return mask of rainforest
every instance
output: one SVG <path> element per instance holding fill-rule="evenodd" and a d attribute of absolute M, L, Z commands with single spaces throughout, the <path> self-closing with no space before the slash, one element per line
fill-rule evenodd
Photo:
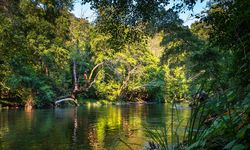
<path fill-rule="evenodd" d="M 19 149 L 22 144 L 24 149 L 152 149 L 161 150 L 186 149 L 190 150 L 203 149 L 224 149 L 241 150 L 250 149 L 250 26 L 250 1 L 245 0 L 100 0 L 0 0 L 0 149 Z M 86 18 L 76 16 L 72 12 L 77 2 L 83 5 L 89 4 L 96 16 L 91 22 Z M 179 16 L 187 12 L 193 12 L 190 17 L 196 20 L 189 25 L 184 25 L 184 20 Z M 198 3 L 207 3 L 203 11 L 195 14 L 194 9 Z M 36 140 L 32 139 L 27 133 L 33 133 Z M 61 144 L 50 141 L 61 139 Z M 21 135 L 26 138 L 18 142 Z M 49 133 L 54 134 L 45 139 Z M 66 133 L 70 135 L 64 137 Z M 117 140 L 112 142 L 112 138 Z"/>

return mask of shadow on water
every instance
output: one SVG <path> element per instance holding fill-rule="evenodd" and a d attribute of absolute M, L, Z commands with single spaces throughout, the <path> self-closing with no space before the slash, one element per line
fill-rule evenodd
<path fill-rule="evenodd" d="M 164 105 L 153 104 L 155 105 L 138 104 L 133 105 L 115 106 L 111 105 L 95 107 L 87 106 L 83 106 L 76 108 L 62 108 L 43 110 L 34 110 L 26 113 L 24 110 L 0 110 L 0 149 L 23 149 L 27 150 L 32 149 L 108 149 L 142 149 L 142 147 L 148 140 L 145 132 L 145 128 L 158 127 L 163 126 L 167 127 L 171 124 L 171 120 L 170 116 L 171 112 L 171 105 L 166 104 Z M 179 128 L 184 129 L 190 114 L 190 110 L 184 105 L 179 105 L 179 115 L 182 122 Z M 174 127 L 179 124 L 175 121 L 173 124 Z M 174 120 L 177 119 L 177 116 L 173 116 Z M 181 130 L 177 132 L 184 132 Z"/>

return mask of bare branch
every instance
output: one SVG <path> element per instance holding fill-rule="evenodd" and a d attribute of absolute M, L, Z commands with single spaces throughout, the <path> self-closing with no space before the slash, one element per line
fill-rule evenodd
<path fill-rule="evenodd" d="M 104 65 L 105 63 L 105 61 L 102 62 L 98 64 L 92 69 L 88 79 L 90 81 L 95 70 L 100 66 Z"/>
<path fill-rule="evenodd" d="M 97 74 L 96 74 L 94 79 L 86 89 L 87 92 L 88 90 L 88 89 L 92 87 L 92 86 L 96 81 L 98 75 L 100 71 L 98 71 Z"/>
<path fill-rule="evenodd" d="M 136 66 L 131 70 L 129 71 L 127 76 L 126 77 L 125 81 L 123 81 L 123 85 L 121 86 L 120 90 L 123 90 L 124 87 L 126 87 L 131 76 L 139 67 L 140 66 Z"/>

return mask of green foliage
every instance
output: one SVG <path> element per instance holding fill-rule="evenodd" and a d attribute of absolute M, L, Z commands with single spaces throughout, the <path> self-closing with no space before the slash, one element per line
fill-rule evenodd
<path fill-rule="evenodd" d="M 55 98 L 55 86 L 57 81 L 50 80 L 50 77 L 53 78 L 61 72 L 64 65 L 67 64 L 68 52 L 63 42 L 63 41 L 67 40 L 68 28 L 68 23 L 69 14 L 66 9 L 66 1 L 62 1 L 60 6 L 50 1 L 47 2 L 51 4 L 44 3 L 44 8 L 38 6 L 43 2 L 38 2 L 21 0 L 15 3 L 15 12 L 12 12 L 12 5 L 7 5 L 5 10 L 1 11 L 1 17 L 3 21 L 0 26 L 3 38 L 1 38 L 1 50 L 3 65 L 1 65 L 1 69 L 5 69 L 5 73 L 2 81 L 0 82 L 9 87 L 9 93 L 17 93 L 11 96 L 14 97 L 19 97 L 25 102 L 27 97 L 26 91 L 30 91 L 30 88 L 36 99 L 38 104 L 50 102 Z M 52 10 L 53 8 L 57 14 L 48 18 L 47 13 Z M 53 4 L 55 6 L 50 8 Z"/>
<path fill-rule="evenodd" d="M 248 52 L 244 49 L 249 47 L 249 43 L 244 39 L 250 35 L 245 23 L 248 19 L 249 11 L 247 11 L 249 7 L 249 1 L 239 0 L 233 3 L 221 1 L 214 4 L 211 7 L 203 21 L 192 26 L 192 31 L 202 39 L 204 40 L 208 40 L 206 46 L 198 53 L 194 53 L 191 58 L 192 62 L 203 62 L 203 64 L 198 67 L 194 67 L 193 71 L 204 69 L 205 73 L 194 81 L 202 86 L 200 87 L 210 92 L 210 99 L 204 103 L 206 109 L 198 110 L 199 113 L 205 114 L 199 122 L 204 122 L 198 126 L 203 130 L 193 135 L 190 134 L 193 139 L 188 145 L 189 149 L 205 148 L 206 149 L 249 149 L 249 144 L 247 140 L 249 137 L 249 100 L 249 81 L 248 83 L 249 69 L 249 62 L 247 58 Z M 207 29 L 201 28 L 199 26 L 204 26 L 208 27 Z"/>
<path fill-rule="evenodd" d="M 99 45 L 95 45 L 91 44 L 93 46 L 93 50 L 98 50 L 94 53 L 95 61 L 99 60 L 101 61 L 105 59 L 111 59 L 112 67 L 104 66 L 99 73 L 96 84 L 94 85 L 97 95 L 95 95 L 99 98 L 111 100 L 130 100 L 134 101 L 143 100 L 148 100 L 152 101 L 155 100 L 162 101 L 164 93 L 163 89 L 164 83 L 164 75 L 160 74 L 161 69 L 157 65 L 158 62 L 156 57 L 151 54 L 143 42 L 136 42 L 136 43 L 125 46 L 122 52 L 112 54 L 108 50 L 104 58 L 103 51 L 99 52 Z M 104 43 L 100 46 L 104 47 L 109 48 L 109 46 Z M 154 90 L 159 90 L 159 93 L 155 93 Z M 106 37 L 102 40 L 108 40 Z M 99 38 L 98 44 L 101 43 Z"/>
<path fill-rule="evenodd" d="M 178 16 L 177 10 L 184 7 L 191 8 L 196 1 L 190 1 L 182 0 L 174 4 L 174 8 L 166 10 L 165 6 L 169 5 L 169 0 L 154 1 L 150 0 L 143 1 L 107 1 L 83 0 L 82 3 L 91 2 L 92 7 L 97 11 L 98 16 L 94 24 L 90 24 L 86 20 L 75 18 L 70 12 L 73 2 L 72 0 L 62 0 L 58 1 L 50 0 L 40 0 L 32 1 L 24 0 L 14 1 L 2 1 L 0 8 L 0 97 L 9 102 L 16 98 L 20 104 L 25 104 L 31 99 L 36 106 L 41 107 L 49 105 L 58 98 L 75 94 L 79 99 L 88 98 L 103 99 L 111 101 L 121 100 L 126 101 L 155 101 L 159 102 L 192 100 L 195 105 L 186 132 L 187 141 L 183 143 L 187 149 L 249 149 L 249 99 L 250 87 L 249 81 L 250 77 L 249 28 L 249 8 L 250 4 L 248 0 L 222 1 L 213 1 L 209 9 L 201 20 L 196 22 L 189 28 L 182 25 L 183 21 Z M 164 135 L 160 135 L 158 139 L 154 137 L 156 143 L 160 141 L 159 145 L 165 145 L 165 150 L 167 143 L 163 136 L 167 136 L 164 130 Z M 201 91 L 209 94 L 209 99 L 195 98 Z M 152 52 L 152 44 L 162 48 L 156 56 Z M 150 36 L 157 34 L 160 38 L 154 41 Z M 83 90 L 75 90 L 76 87 Z M 93 78 L 89 78 L 91 73 Z"/>
<path fill-rule="evenodd" d="M 102 11 L 106 9 L 109 11 L 105 11 L 106 15 L 110 15 L 114 20 L 114 24 L 118 22 L 120 23 L 121 22 L 128 25 L 133 26 L 134 26 L 141 23 L 146 23 L 155 19 L 156 17 L 163 16 L 162 14 L 163 8 L 169 5 L 170 1 L 171 0 L 155 0 L 157 1 L 145 0 L 146 1 L 136 0 L 133 1 L 129 0 L 115 1 L 111 1 L 103 0 L 105 1 L 93 0 L 82 0 L 83 3 L 91 3 L 92 8 L 99 11 Z M 185 0 L 181 0 L 174 3 L 175 9 L 180 9 L 186 7 L 190 8 L 191 9 L 196 2 L 196 0 L 189 1 Z"/>
<path fill-rule="evenodd" d="M 27 96 L 26 91 L 30 91 L 34 98 L 36 106 L 42 106 L 53 102 L 57 97 L 71 95 L 74 84 L 73 71 L 75 69 L 78 86 L 82 86 L 88 82 L 83 73 L 89 75 L 94 66 L 104 61 L 108 60 L 110 63 L 99 68 L 94 72 L 95 80 L 92 87 L 86 92 L 80 94 L 85 98 L 91 97 L 100 99 L 137 101 L 142 100 L 164 102 L 166 98 L 171 99 L 177 92 L 179 97 L 184 97 L 187 87 L 182 85 L 186 80 L 182 71 L 186 69 L 181 66 L 169 71 L 168 67 L 159 65 L 159 59 L 150 53 L 147 42 L 149 39 L 147 33 L 153 34 L 170 26 L 179 25 L 183 22 L 178 18 L 178 14 L 171 9 L 166 12 L 162 5 L 167 5 L 168 1 L 157 2 L 149 1 L 144 4 L 138 1 L 135 8 L 132 2 L 125 3 L 121 2 L 113 5 L 108 2 L 101 2 L 93 1 L 92 6 L 97 10 L 98 16 L 94 25 L 90 25 L 85 19 L 77 19 L 68 12 L 72 9 L 72 0 L 66 0 L 58 2 L 52 1 L 29 1 L 21 0 L 11 5 L 5 4 L 7 9 L 1 9 L 1 18 L 3 22 L 0 27 L 1 35 L 7 38 L 1 38 L 0 45 L 4 54 L 1 60 L 5 63 L 0 67 L 4 71 L 0 87 L 8 93 L 15 92 L 14 97 L 20 97 L 25 103 Z M 127 14 L 127 9 L 133 9 L 135 16 L 131 17 L 131 14 Z M 74 61 L 76 68 L 72 68 Z M 157 30 L 152 27 L 157 25 Z M 116 13 L 118 9 L 120 13 Z M 12 11 L 14 8 L 16 12 Z"/>
<path fill-rule="evenodd" d="M 165 29 L 163 39 L 161 43 L 165 48 L 161 57 L 161 64 L 165 64 L 166 71 L 167 71 L 165 76 L 167 97 L 168 101 L 176 100 L 177 101 L 181 101 L 189 99 L 189 95 L 190 95 L 189 89 L 191 88 L 190 82 L 193 81 L 191 76 L 194 76 L 191 72 L 190 66 L 192 65 L 193 67 L 193 61 L 192 64 L 191 64 L 190 59 L 191 55 L 200 48 L 201 41 L 199 41 L 197 37 L 192 34 L 189 29 L 180 25 L 175 25 Z"/>

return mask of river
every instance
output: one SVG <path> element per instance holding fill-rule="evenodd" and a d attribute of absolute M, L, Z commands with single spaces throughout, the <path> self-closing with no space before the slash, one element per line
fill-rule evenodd
<path fill-rule="evenodd" d="M 134 149 L 143 149 L 147 144 L 150 139 L 145 136 L 145 129 L 153 129 L 165 127 L 169 128 L 171 125 L 171 104 L 134 104 L 130 105 L 122 105 L 118 106 L 114 105 L 96 106 L 82 106 L 74 108 L 38 109 L 30 111 L 25 111 L 21 109 L 4 109 L 0 110 L 0 150 L 29 150 L 33 149 L 42 150 L 82 149 L 91 150 L 115 149 L 119 150 Z M 173 121 L 173 127 L 178 129 L 178 133 L 181 137 L 190 114 L 190 110 L 187 105 L 178 105 L 177 107 L 178 113 L 174 110 Z M 168 136 L 171 136 L 171 132 L 169 129 Z"/>

